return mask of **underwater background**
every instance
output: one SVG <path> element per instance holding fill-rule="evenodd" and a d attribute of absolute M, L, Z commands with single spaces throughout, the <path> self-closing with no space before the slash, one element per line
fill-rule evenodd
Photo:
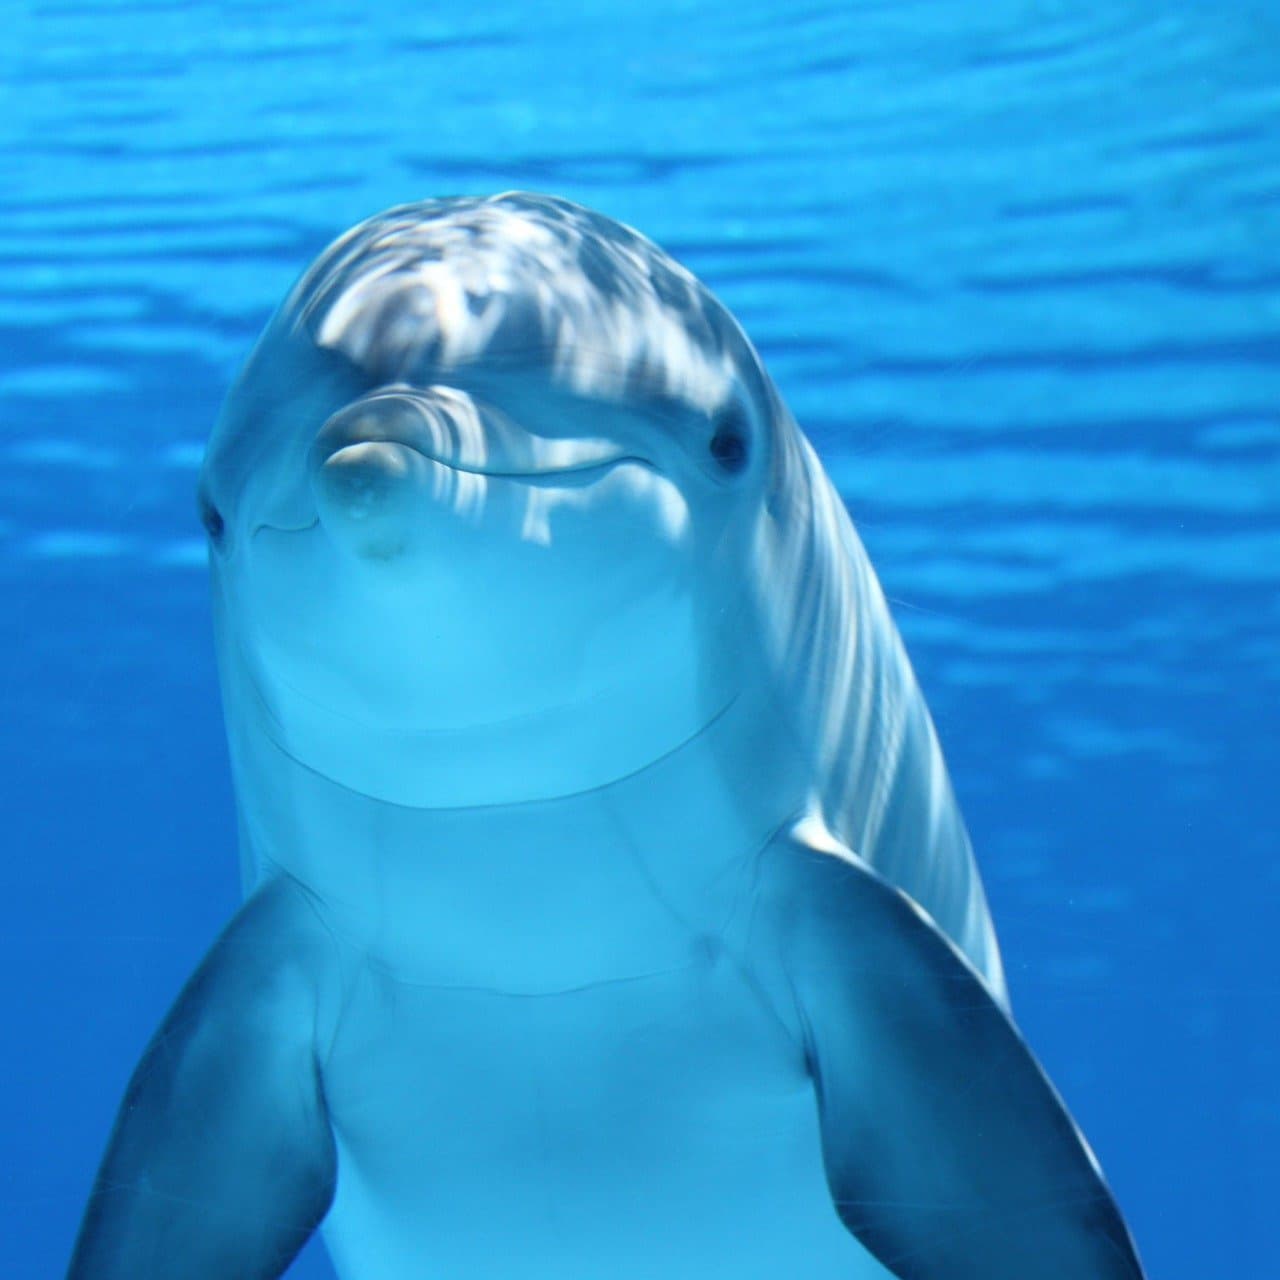
<path fill-rule="evenodd" d="M 1280 858 L 1280 11 L 1266 0 L 984 0 L 512 2 L 470 6 L 349 0 L 0 3 L 0 789 L 0 1273 L 17 1278 L 60 1275 L 120 1093 L 147 1037 L 238 899 L 236 844 L 193 487 L 204 441 L 235 368 L 294 276 L 334 234 L 387 205 L 428 196 L 524 188 L 564 194 L 642 229 L 702 277 L 740 318 L 847 501 L 886 588 L 933 712 L 987 883 L 1019 1023 L 1096 1149 L 1155 1280 L 1274 1276 L 1280 1165 Z M 289 1274 L 321 1280 L 332 1272 L 314 1244 Z"/>

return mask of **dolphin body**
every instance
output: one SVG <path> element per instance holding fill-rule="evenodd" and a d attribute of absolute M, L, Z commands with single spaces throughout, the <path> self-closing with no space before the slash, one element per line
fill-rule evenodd
<path fill-rule="evenodd" d="M 361 224 L 327 249 L 290 293 L 246 364 L 214 434 L 200 480 L 247 899 L 180 996 L 137 1070 L 113 1133 L 70 1267 L 73 1280 L 278 1277 L 317 1224 L 343 1280 L 785 1277 L 803 1280 L 1132 1280 L 1142 1269 L 1090 1150 L 1014 1028 L 984 894 L 930 720 L 869 562 L 839 499 L 737 323 L 697 280 L 636 232 L 559 198 L 515 193 L 404 205 Z"/>

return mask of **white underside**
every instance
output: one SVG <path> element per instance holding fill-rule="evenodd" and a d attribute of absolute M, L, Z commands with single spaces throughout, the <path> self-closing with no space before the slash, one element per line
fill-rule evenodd
<path fill-rule="evenodd" d="M 339 1188 L 324 1234 L 342 1280 L 710 1280 L 891 1280 L 838 1222 L 823 1175 L 814 1095 L 800 1050 L 723 954 L 701 948 L 682 969 L 553 995 L 514 996 L 492 991 L 407 985 L 366 969 L 346 1011 L 325 1084 L 340 1149 Z"/>

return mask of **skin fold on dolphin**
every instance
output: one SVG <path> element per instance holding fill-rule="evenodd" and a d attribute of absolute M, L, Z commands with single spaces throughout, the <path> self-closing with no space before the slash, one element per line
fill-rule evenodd
<path fill-rule="evenodd" d="M 239 375 L 209 444 L 198 495 L 209 542 L 218 659 L 238 807 L 244 899 L 146 1050 L 119 1112 L 76 1244 L 68 1280 L 251 1280 L 279 1276 L 318 1226 L 342 1280 L 462 1279 L 1137 1280 L 1142 1267 L 1094 1156 L 1014 1026 L 984 892 L 926 707 L 851 519 L 737 323 L 696 279 L 634 230 L 557 197 L 510 193 L 403 205 L 357 226 L 323 252 L 285 299 Z"/>

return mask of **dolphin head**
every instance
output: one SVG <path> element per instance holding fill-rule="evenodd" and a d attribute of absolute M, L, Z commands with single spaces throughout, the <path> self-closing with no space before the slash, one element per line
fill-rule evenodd
<path fill-rule="evenodd" d="M 636 232 L 561 199 L 513 194 L 403 205 L 361 224 L 324 251 L 283 302 L 235 383 L 210 444 L 200 482 L 200 507 L 210 537 L 224 694 L 232 743 L 263 735 L 303 766 L 349 789 L 398 804 L 425 807 L 497 803 L 572 794 L 635 772 L 695 736 L 740 694 L 749 675 L 742 636 L 751 604 L 741 570 L 762 512 L 781 409 L 757 357 L 734 320 L 696 279 Z"/>

